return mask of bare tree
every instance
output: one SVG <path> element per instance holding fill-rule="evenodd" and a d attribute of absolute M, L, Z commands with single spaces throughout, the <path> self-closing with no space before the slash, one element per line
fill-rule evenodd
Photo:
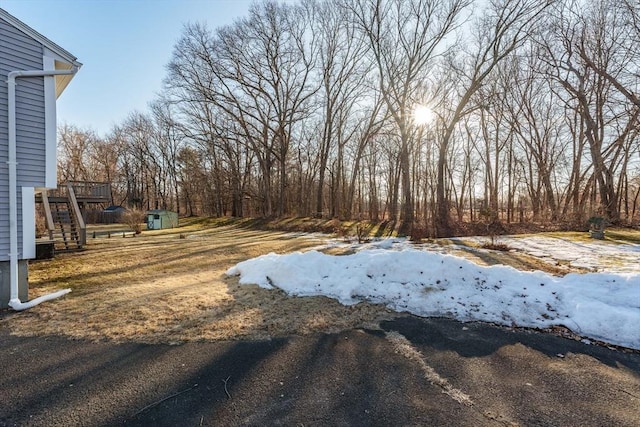
<path fill-rule="evenodd" d="M 489 2 L 485 10 L 473 27 L 474 41 L 467 50 L 463 61 L 456 61 L 452 56 L 448 64 L 449 70 L 457 70 L 456 77 L 457 92 L 449 110 L 442 114 L 445 125 L 439 146 L 437 172 L 436 196 L 437 211 L 435 221 L 436 235 L 445 236 L 452 234 L 449 213 L 449 202 L 446 196 L 446 169 L 448 162 L 447 154 L 455 130 L 462 117 L 483 106 L 470 102 L 497 65 L 510 54 L 522 45 L 534 30 L 543 13 L 553 1 L 525 0 L 495 0 Z"/>
<path fill-rule="evenodd" d="M 345 2 L 356 22 L 369 41 L 373 61 L 376 69 L 380 92 L 390 114 L 398 129 L 400 141 L 399 161 L 402 185 L 402 221 L 401 232 L 408 232 L 414 220 L 414 201 L 412 196 L 410 139 L 412 135 L 413 111 L 420 100 L 416 95 L 426 75 L 435 64 L 435 59 L 444 45 L 446 37 L 457 28 L 463 10 L 471 3 L 467 0 L 420 0 L 408 2 L 401 0 L 369 0 Z"/>
<path fill-rule="evenodd" d="M 58 130 L 58 181 L 62 182 L 69 181 L 90 181 L 96 179 L 94 172 L 91 168 L 89 162 L 90 156 L 94 146 L 98 144 L 99 137 L 92 130 L 82 130 L 70 124 L 62 124 Z"/>
<path fill-rule="evenodd" d="M 509 62 L 509 73 L 503 76 L 504 87 L 503 110 L 507 117 L 510 127 L 515 134 L 515 138 L 527 160 L 524 164 L 527 171 L 526 180 L 533 208 L 534 217 L 537 219 L 548 210 L 551 222 L 559 219 L 559 196 L 553 183 L 553 173 L 563 162 L 567 161 L 567 137 L 563 134 L 564 120 L 564 109 L 553 94 L 552 83 L 547 79 L 543 79 L 536 67 L 537 59 L 533 51 L 528 49 L 520 55 L 513 56 Z M 531 50 L 536 48 L 530 45 Z"/>
<path fill-rule="evenodd" d="M 640 97 L 638 93 L 638 83 L 637 78 L 640 65 L 640 54 L 637 47 L 640 42 L 640 5 L 637 1 L 629 0 L 600 0 L 593 3 L 594 8 L 590 16 L 580 15 L 582 34 L 575 46 L 579 56 L 589 68 L 608 81 L 630 102 L 637 107 L 640 107 Z M 598 50 L 603 42 L 609 50 L 606 59 L 598 55 Z M 598 32 L 607 41 L 592 37 L 588 33 Z"/>
<path fill-rule="evenodd" d="M 609 2 L 597 1 L 583 8 L 579 4 L 556 9 L 555 24 L 546 35 L 542 44 L 545 54 L 542 58 L 547 64 L 547 75 L 561 85 L 565 103 L 575 109 L 581 121 L 581 131 L 587 143 L 593 168 L 592 188 L 598 196 L 601 214 L 615 222 L 620 219 L 619 204 L 619 194 L 617 181 L 620 169 L 628 161 L 630 141 L 637 131 L 639 111 L 638 105 L 625 106 L 611 89 L 615 86 L 603 71 L 615 78 L 620 75 L 622 64 L 614 60 L 617 55 L 620 36 L 616 31 L 611 32 Z M 602 71 L 597 73 L 594 68 Z"/>
<path fill-rule="evenodd" d="M 167 195 L 173 201 L 165 200 L 164 207 L 175 209 L 178 214 L 180 214 L 180 208 L 179 191 L 177 171 L 178 154 L 185 143 L 185 136 L 176 120 L 174 112 L 171 105 L 168 101 L 162 99 L 158 99 L 150 105 L 157 134 L 157 149 L 164 173 L 162 179 L 162 185 L 167 188 L 162 193 Z"/>
<path fill-rule="evenodd" d="M 320 106 L 322 127 L 318 144 L 319 150 L 318 180 L 315 207 L 315 213 L 319 215 L 323 212 L 325 177 L 331 153 L 337 146 L 340 152 L 351 132 L 347 128 L 348 124 L 353 122 L 349 117 L 358 113 L 354 109 L 360 99 L 364 98 L 365 82 L 369 68 L 364 61 L 368 47 L 365 39 L 350 19 L 347 9 L 336 7 L 335 2 L 308 2 L 303 3 L 313 19 L 310 31 L 314 33 L 318 44 L 317 74 L 320 81 L 318 94 L 316 100 Z M 334 198 L 332 205 L 334 206 L 334 215 L 339 213 L 338 200 Z M 342 168 L 338 168 L 337 173 L 342 174 Z M 336 180 L 341 181 L 339 175 Z M 333 195 L 337 194 L 334 190 Z"/>
<path fill-rule="evenodd" d="M 287 182 L 287 161 L 294 126 L 307 115 L 306 104 L 317 89 L 309 84 L 315 59 L 314 44 L 307 40 L 308 35 L 305 30 L 308 17 L 295 8 L 274 2 L 265 2 L 253 6 L 248 19 L 221 35 L 220 56 L 228 60 L 233 72 L 225 76 L 231 85 L 234 79 L 241 91 L 252 100 L 256 115 L 264 114 L 264 107 L 268 106 L 268 116 L 261 116 L 264 127 L 263 132 L 267 132 L 267 148 L 277 161 L 279 172 L 279 186 L 277 215 L 283 215 L 285 211 L 285 201 Z"/>

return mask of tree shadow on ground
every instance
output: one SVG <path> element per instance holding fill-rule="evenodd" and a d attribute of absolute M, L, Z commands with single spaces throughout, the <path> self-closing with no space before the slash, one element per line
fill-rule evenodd
<path fill-rule="evenodd" d="M 531 329 L 505 327 L 481 322 L 470 322 L 464 323 L 456 320 L 441 318 L 422 318 L 410 315 L 406 315 L 392 320 L 383 321 L 379 324 L 383 330 L 399 332 L 414 344 L 428 347 L 438 350 L 447 350 L 454 351 L 464 357 L 482 357 L 492 354 L 502 347 L 519 343 L 551 357 L 567 353 L 582 354 L 592 357 L 605 364 L 612 367 L 618 367 L 622 364 L 640 375 L 640 351 L 608 348 L 598 345 L 589 345 L 582 342 Z"/>

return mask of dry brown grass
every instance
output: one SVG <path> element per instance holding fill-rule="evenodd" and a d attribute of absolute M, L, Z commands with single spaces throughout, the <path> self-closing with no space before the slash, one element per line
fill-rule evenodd
<path fill-rule="evenodd" d="M 176 343 L 207 340 L 256 338 L 339 330 L 360 326 L 372 326 L 393 314 L 382 306 L 363 303 L 348 308 L 326 297 L 291 298 L 279 290 L 267 290 L 254 286 L 238 285 L 237 278 L 224 276 L 225 271 L 238 262 L 270 252 L 282 253 L 302 250 L 320 243 L 307 238 L 297 238 L 287 233 L 246 229 L 233 225 L 213 227 L 197 222 L 172 230 L 147 231 L 136 237 L 91 238 L 84 252 L 60 254 L 54 260 L 33 262 L 30 268 L 30 299 L 68 286 L 74 291 L 63 298 L 42 304 L 22 313 L 2 312 L 0 327 L 10 329 L 13 334 L 28 336 L 55 334 L 97 340 L 132 341 L 151 343 Z"/>
<path fill-rule="evenodd" d="M 199 219 L 182 222 L 181 227 L 173 230 L 146 231 L 136 237 L 127 237 L 114 233 L 112 238 L 106 238 L 106 232 L 114 226 L 94 227 L 99 238 L 90 240 L 85 251 L 58 255 L 54 260 L 33 262 L 30 267 L 30 299 L 64 288 L 70 288 L 74 291 L 61 299 L 48 302 L 21 313 L 0 311 L 0 328 L 9 329 L 13 334 L 29 336 L 53 334 L 96 340 L 133 341 L 152 343 L 179 343 L 189 341 L 232 339 L 266 339 L 277 336 L 318 332 L 333 332 L 354 327 L 375 327 L 380 321 L 397 315 L 381 306 L 365 303 L 346 307 L 331 299 L 323 297 L 291 297 L 278 290 L 267 290 L 254 286 L 238 285 L 237 278 L 225 276 L 226 270 L 241 261 L 271 252 L 284 253 L 307 249 L 321 242 L 308 238 L 271 230 L 256 230 L 250 221 Z M 567 274 L 567 266 L 552 266 L 532 256 L 518 252 L 476 251 L 463 245 L 451 247 L 450 252 L 484 265 L 505 264 L 523 270 L 542 270 L 554 274 Z M 628 235 L 620 232 L 614 238 L 623 241 L 640 241 L 639 234 Z M 326 252 L 336 255 L 344 254 L 348 249 L 332 248 Z M 446 245 L 447 239 L 440 239 L 438 243 Z"/>

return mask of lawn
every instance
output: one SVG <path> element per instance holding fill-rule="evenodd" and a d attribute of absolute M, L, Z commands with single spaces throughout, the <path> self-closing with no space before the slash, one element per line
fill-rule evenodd
<path fill-rule="evenodd" d="M 59 254 L 53 260 L 33 262 L 30 266 L 30 299 L 64 288 L 71 288 L 72 292 L 63 298 L 42 304 L 22 313 L 1 312 L 0 326 L 18 335 L 41 335 L 52 334 L 97 340 L 132 341 L 151 343 L 179 343 L 189 341 L 256 338 L 261 339 L 282 335 L 334 331 L 355 327 L 375 327 L 379 321 L 397 315 L 383 306 L 367 303 L 345 306 L 327 297 L 291 297 L 280 291 L 238 284 L 238 279 L 224 274 L 229 268 L 242 261 L 269 253 L 288 253 L 323 246 L 326 253 L 339 254 L 352 253 L 359 244 L 345 242 L 343 237 L 327 245 L 330 236 L 270 230 L 257 230 L 254 222 L 204 219 L 182 220 L 179 229 L 144 231 L 140 236 L 123 238 L 122 234 L 112 233 L 109 239 L 105 227 L 96 228 L 96 239 L 91 230 L 85 251 Z M 522 270 L 541 270 L 554 274 L 587 271 L 590 267 L 555 258 L 554 255 L 520 249 L 506 252 L 479 250 L 482 239 L 465 238 L 425 242 L 427 249 L 461 255 L 480 264 L 506 264 Z M 633 245 L 640 241 L 640 233 L 636 231 L 613 230 L 604 242 L 585 241 L 583 234 L 566 233 L 504 238 L 508 245 L 526 244 L 540 238 L 555 239 L 584 249 L 596 256 L 591 244 L 614 247 L 624 243 Z"/>
<path fill-rule="evenodd" d="M 175 343 L 204 340 L 254 338 L 337 330 L 376 323 L 392 315 L 385 307 L 367 304 L 347 308 L 328 298 L 291 298 L 282 292 L 265 290 L 255 286 L 238 286 L 237 279 L 225 276 L 224 271 L 239 262 L 268 252 L 283 253 L 302 250 L 321 244 L 319 239 L 291 233 L 249 229 L 243 222 L 228 224 L 224 221 L 190 220 L 171 230 L 144 231 L 140 236 L 123 238 L 115 232 L 110 239 L 103 234 L 93 240 L 91 229 L 85 251 L 59 254 L 53 260 L 33 262 L 30 266 L 30 299 L 64 288 L 71 288 L 72 292 L 63 298 L 39 305 L 22 313 L 3 311 L 0 325 L 19 335 L 40 335 L 53 334 L 98 340 L 133 341 L 152 343 Z"/>

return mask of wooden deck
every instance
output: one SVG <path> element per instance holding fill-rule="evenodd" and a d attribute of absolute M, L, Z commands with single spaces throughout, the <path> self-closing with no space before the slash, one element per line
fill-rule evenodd
<path fill-rule="evenodd" d="M 36 195 L 36 202 L 43 204 L 47 229 L 49 234 L 48 239 L 54 243 L 56 250 L 68 250 L 81 249 L 86 243 L 86 225 L 83 218 L 82 209 L 86 209 L 88 204 L 109 204 L 111 200 L 111 189 L 109 183 L 97 182 L 69 182 L 59 185 L 56 190 L 44 190 Z"/>
<path fill-rule="evenodd" d="M 83 182 L 71 181 L 67 183 L 59 185 L 57 189 L 48 191 L 47 194 L 50 202 L 63 202 L 69 199 L 69 187 L 70 185 L 75 195 L 77 202 L 82 204 L 87 203 L 110 203 L 111 199 L 111 184 L 102 182 Z"/>

